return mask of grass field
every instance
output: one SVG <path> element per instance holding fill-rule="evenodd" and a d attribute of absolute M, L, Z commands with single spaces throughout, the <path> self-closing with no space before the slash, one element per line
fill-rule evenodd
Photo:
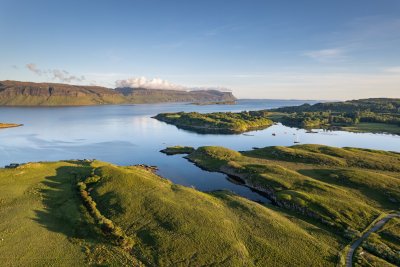
<path fill-rule="evenodd" d="M 400 196 L 400 185 L 399 172 L 400 153 L 350 148 L 343 149 L 317 145 L 300 145 L 289 147 L 270 147 L 243 152 L 239 152 L 220 147 L 201 147 L 187 157 L 201 167 L 239 177 L 245 181 L 250 187 L 266 192 L 275 203 L 284 208 L 296 211 L 329 225 L 346 236 L 353 237 L 368 226 L 381 212 L 399 208 Z"/>
<path fill-rule="evenodd" d="M 115 266 L 127 265 L 132 266 L 211 266 L 335 266 L 339 243 L 333 234 L 308 222 L 281 211 L 275 207 L 261 205 L 224 191 L 205 193 L 174 184 L 146 169 L 138 166 L 121 167 L 98 161 L 62 161 L 50 163 L 29 163 L 13 169 L 0 169 L 0 219 L 0 253 L 3 266 L 45 266 L 49 265 L 66 266 L 98 265 Z M 132 249 L 125 249 L 117 245 L 102 229 L 84 205 L 77 188 L 77 182 L 84 180 L 87 184 L 87 190 L 99 212 L 119 227 L 135 242 Z M 95 173 L 96 179 L 86 179 Z"/>
<path fill-rule="evenodd" d="M 376 233 L 370 235 L 368 239 L 364 241 L 362 245 L 365 251 L 377 258 L 380 258 L 385 261 L 390 263 L 394 266 L 400 266 L 400 218 L 392 218 Z"/>

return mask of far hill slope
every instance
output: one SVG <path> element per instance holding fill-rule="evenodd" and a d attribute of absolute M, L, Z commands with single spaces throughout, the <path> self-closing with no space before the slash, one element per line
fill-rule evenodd
<path fill-rule="evenodd" d="M 36 83 L 12 81 L 2 81 L 0 84 L 0 105 L 32 106 L 41 105 L 46 106 L 69 105 L 85 105 L 108 104 L 115 104 L 124 103 L 125 101 L 124 97 L 119 93 L 107 88 L 95 86 L 81 86 L 64 84 L 50 83 Z"/>
<path fill-rule="evenodd" d="M 223 92 L 215 90 L 206 90 L 190 91 L 168 90 L 154 89 L 132 88 L 116 88 L 115 90 L 119 92 L 125 96 L 131 103 L 146 103 L 169 102 L 205 102 L 214 101 L 218 102 L 225 101 L 232 101 L 236 100 L 232 93 L 228 92 Z"/>
<path fill-rule="evenodd" d="M 126 88 L 121 88 L 113 89 L 97 86 L 86 86 L 52 83 L 39 83 L 12 81 L 0 81 L 0 105 L 19 106 L 57 106 L 80 105 L 122 104 L 143 103 L 174 102 L 196 102 L 219 101 L 231 101 L 236 99 L 230 92 L 223 92 L 212 90 L 188 91 L 157 90 Z"/>

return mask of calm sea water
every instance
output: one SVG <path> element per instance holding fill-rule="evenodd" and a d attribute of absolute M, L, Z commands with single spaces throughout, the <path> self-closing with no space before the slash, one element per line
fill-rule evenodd
<path fill-rule="evenodd" d="M 212 135 L 196 134 L 150 118 L 160 112 L 193 111 L 205 112 L 255 110 L 301 104 L 305 101 L 258 100 L 240 100 L 237 105 L 222 105 L 200 106 L 184 104 L 119 105 L 107 106 L 70 107 L 0 107 L 0 122 L 23 123 L 23 127 L 0 130 L 0 167 L 13 162 L 20 163 L 34 161 L 51 161 L 63 159 L 97 159 L 121 165 L 145 164 L 158 166 L 160 174 L 176 183 L 197 188 L 204 191 L 227 189 L 254 200 L 267 201 L 263 197 L 247 188 L 228 181 L 226 175 L 203 171 L 184 159 L 182 155 L 166 156 L 158 151 L 168 146 L 177 145 L 186 145 L 195 147 L 207 145 L 217 145 L 239 150 L 247 150 L 253 147 L 261 147 L 275 145 L 292 145 L 296 135 L 301 143 L 322 144 L 341 147 L 346 146 L 388 150 L 400 152 L 400 137 L 392 135 L 342 132 L 320 130 L 316 133 L 311 134 L 304 131 L 279 125 L 275 125 L 265 130 L 250 132 L 243 135 Z"/>

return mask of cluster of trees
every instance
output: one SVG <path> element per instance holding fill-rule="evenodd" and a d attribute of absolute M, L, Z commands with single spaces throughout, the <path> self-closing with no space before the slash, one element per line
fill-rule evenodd
<path fill-rule="evenodd" d="M 334 113 L 327 111 L 329 112 L 301 112 L 288 114 L 279 119 L 281 122 L 290 126 L 300 127 L 305 128 L 326 127 L 335 126 L 349 126 L 360 122 L 360 118 L 354 114 L 346 113 Z"/>
<path fill-rule="evenodd" d="M 97 207 L 96 202 L 92 198 L 87 190 L 87 185 L 95 183 L 100 180 L 100 177 L 96 175 L 92 175 L 83 181 L 78 182 L 77 185 L 79 192 L 85 206 L 98 225 L 105 234 L 109 236 L 114 240 L 116 244 L 120 246 L 124 249 L 129 250 L 133 248 L 134 242 L 132 238 L 128 237 L 120 227 L 115 225 L 112 221 L 101 214 Z"/>
<path fill-rule="evenodd" d="M 386 98 L 371 98 L 369 99 L 365 99 L 355 100 L 340 102 L 333 102 L 319 103 L 312 105 L 308 104 L 304 104 L 300 106 L 295 106 L 285 107 L 274 109 L 274 111 L 291 113 L 294 112 L 314 112 L 321 111 L 344 112 L 370 112 L 379 113 L 400 114 L 400 99 Z"/>
<path fill-rule="evenodd" d="M 392 124 L 400 126 L 400 99 L 364 99 L 360 100 L 356 100 L 341 102 L 318 103 L 313 105 L 305 104 L 298 106 L 278 108 L 271 111 L 286 113 L 287 115 L 280 119 L 282 123 L 294 126 L 308 128 L 316 127 L 343 126 L 350 126 L 362 122 L 383 123 Z"/>
<path fill-rule="evenodd" d="M 267 127 L 274 123 L 266 116 L 267 111 L 244 111 L 239 113 L 225 112 L 219 112 L 204 114 L 196 112 L 191 112 L 187 113 L 183 112 L 158 114 L 155 118 L 168 123 L 183 127 L 192 128 L 203 128 L 224 130 L 234 132 L 242 132 L 251 129 Z"/>
<path fill-rule="evenodd" d="M 400 99 L 385 99 L 366 99 L 341 102 L 336 102 L 318 103 L 313 105 L 305 104 L 300 106 L 284 107 L 270 110 L 250 111 L 245 111 L 237 113 L 227 112 L 220 112 L 204 114 L 193 112 L 166 113 L 158 114 L 155 118 L 165 122 L 170 123 L 182 128 L 211 131 L 219 130 L 220 132 L 224 131 L 228 133 L 242 132 L 254 129 L 259 129 L 268 127 L 273 124 L 271 118 L 284 124 L 291 126 L 303 128 L 316 128 L 352 126 L 362 122 L 394 124 L 400 126 Z M 284 113 L 283 115 L 273 116 L 273 115 Z"/>

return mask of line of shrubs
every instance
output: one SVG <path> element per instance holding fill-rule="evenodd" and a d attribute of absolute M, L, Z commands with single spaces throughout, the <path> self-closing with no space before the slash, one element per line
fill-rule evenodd
<path fill-rule="evenodd" d="M 127 236 L 124 232 L 120 227 L 115 225 L 111 220 L 102 215 L 100 211 L 98 210 L 95 202 L 90 195 L 87 190 L 87 185 L 95 183 L 100 180 L 101 176 L 93 175 L 87 178 L 86 178 L 84 182 L 81 181 L 77 183 L 77 185 L 79 192 L 84 204 L 102 231 L 113 239 L 117 245 L 121 246 L 124 249 L 128 250 L 132 249 L 134 245 L 134 241 L 131 237 Z"/>

